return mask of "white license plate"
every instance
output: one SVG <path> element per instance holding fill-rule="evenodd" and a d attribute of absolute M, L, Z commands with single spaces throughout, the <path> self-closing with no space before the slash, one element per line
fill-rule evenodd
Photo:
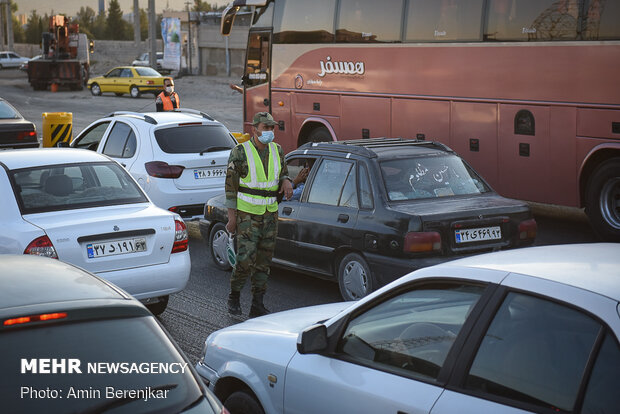
<path fill-rule="evenodd" d="M 125 254 L 146 251 L 147 247 L 145 238 L 134 238 L 132 239 L 127 239 L 98 243 L 90 243 L 86 245 L 88 258 L 94 258 Z"/>
<path fill-rule="evenodd" d="M 500 226 L 493 226 L 495 227 L 490 227 L 467 229 L 463 229 L 455 230 L 455 235 L 456 243 L 463 243 L 483 241 L 490 240 L 497 240 L 502 238 Z"/>
<path fill-rule="evenodd" d="M 194 179 L 205 179 L 226 176 L 226 169 L 223 167 L 215 167 L 217 168 L 201 169 L 194 169 Z"/>

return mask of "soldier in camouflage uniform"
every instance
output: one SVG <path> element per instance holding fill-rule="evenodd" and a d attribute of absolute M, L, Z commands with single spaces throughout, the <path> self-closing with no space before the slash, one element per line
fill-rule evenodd
<path fill-rule="evenodd" d="M 276 195 L 283 192 L 288 200 L 292 195 L 292 187 L 282 149 L 278 144 L 273 143 L 273 130 L 276 123 L 268 112 L 259 112 L 254 116 L 252 129 L 253 135 L 250 140 L 236 146 L 230 153 L 225 184 L 226 204 L 228 211 L 228 222 L 226 226 L 229 233 L 237 235 L 237 248 L 236 263 L 231 276 L 231 290 L 228 301 L 228 311 L 235 315 L 241 314 L 240 292 L 249 276 L 252 280 L 252 303 L 249 316 L 254 317 L 269 313 L 263 302 L 276 240 L 278 215 Z"/>

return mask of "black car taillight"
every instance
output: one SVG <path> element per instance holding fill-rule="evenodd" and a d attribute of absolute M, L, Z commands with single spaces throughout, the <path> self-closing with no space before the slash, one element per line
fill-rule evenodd
<path fill-rule="evenodd" d="M 18 140 L 22 140 L 30 138 L 36 138 L 37 136 L 36 131 L 22 131 L 17 134 L 17 138 Z"/>
<path fill-rule="evenodd" d="M 437 232 L 410 232 L 406 234 L 403 251 L 406 253 L 435 252 L 441 251 L 441 235 Z"/>
<path fill-rule="evenodd" d="M 170 165 L 165 162 L 159 161 L 152 161 L 145 164 L 145 168 L 149 176 L 160 178 L 179 178 L 183 172 L 185 167 L 177 165 Z"/>
<path fill-rule="evenodd" d="M 14 318 L 4 320 L 3 325 L 5 326 L 20 325 L 33 322 L 38 322 L 52 320 L 63 319 L 67 317 L 67 313 L 63 312 L 57 312 L 53 313 L 49 313 L 25 316 Z"/>
<path fill-rule="evenodd" d="M 520 223 L 518 228 L 519 236 L 519 240 L 532 240 L 536 238 L 537 232 L 537 224 L 535 219 L 530 219 Z"/>

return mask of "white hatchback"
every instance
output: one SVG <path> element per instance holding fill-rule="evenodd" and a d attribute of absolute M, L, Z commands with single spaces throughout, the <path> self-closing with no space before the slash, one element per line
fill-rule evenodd
<path fill-rule="evenodd" d="M 583 244 L 524 248 L 480 255 L 422 269 L 401 278 L 355 303 L 337 303 L 287 311 L 256 318 L 215 332 L 207 338 L 203 357 L 196 366 L 199 373 L 232 414 L 293 413 L 391 413 L 432 414 L 617 413 L 620 406 L 620 346 L 620 244 Z"/>
<path fill-rule="evenodd" d="M 183 290 L 188 281 L 191 267 L 186 226 L 178 215 L 156 207 L 127 172 L 116 162 L 103 155 L 84 150 L 50 148 L 40 149 L 8 150 L 0 152 L 0 229 L 0 254 L 32 254 L 50 257 L 79 266 L 115 284 L 146 304 L 156 314 L 163 312 L 167 305 L 169 295 Z"/>
<path fill-rule="evenodd" d="M 223 192 L 227 163 L 230 151 L 237 143 L 226 127 L 206 114 L 194 110 L 182 109 L 169 112 L 138 113 L 132 112 L 116 112 L 96 121 L 83 130 L 71 143 L 71 147 L 95 150 L 117 161 L 126 168 L 157 206 L 178 213 L 184 220 L 202 218 L 205 201 Z"/>

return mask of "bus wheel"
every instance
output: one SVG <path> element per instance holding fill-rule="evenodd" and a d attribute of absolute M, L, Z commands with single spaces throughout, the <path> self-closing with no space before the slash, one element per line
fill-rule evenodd
<path fill-rule="evenodd" d="M 307 142 L 327 142 L 334 141 L 328 129 L 323 126 L 319 126 L 321 127 L 314 128 L 310 133 L 307 138 Z"/>
<path fill-rule="evenodd" d="M 606 161 L 598 167 L 590 177 L 586 191 L 586 212 L 590 220 L 592 227 L 599 236 L 608 241 L 613 241 L 620 242 L 620 158 L 614 158 Z"/>

